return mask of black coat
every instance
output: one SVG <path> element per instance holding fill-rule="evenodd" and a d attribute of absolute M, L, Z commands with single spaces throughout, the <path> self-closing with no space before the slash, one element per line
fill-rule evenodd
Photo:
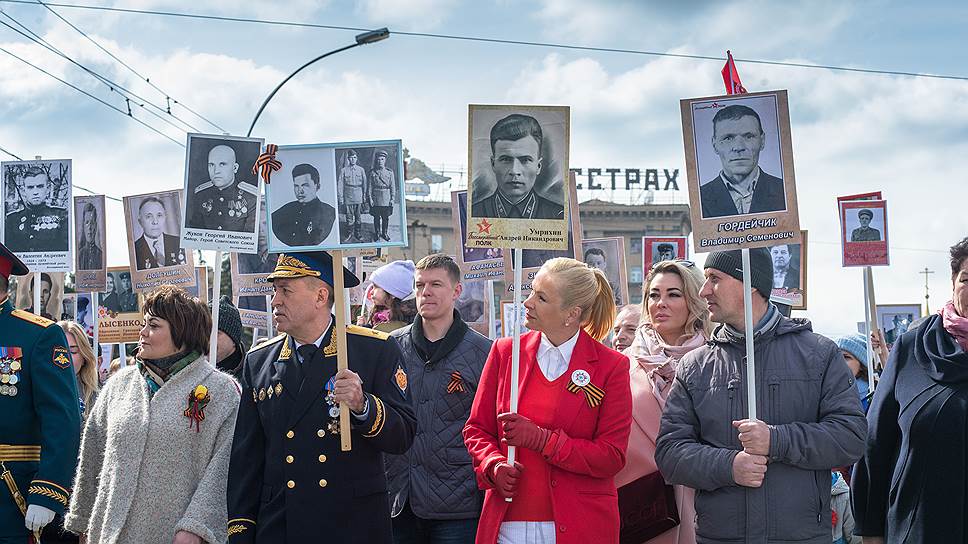
<path fill-rule="evenodd" d="M 525 217 L 522 219 L 560 219 L 564 218 L 564 207 L 554 202 L 535 193 L 533 193 L 535 197 L 535 203 L 530 217 Z M 500 218 L 499 207 L 497 201 L 499 197 L 497 191 L 489 196 L 472 203 L 472 213 L 474 217 L 485 218 Z"/>
<path fill-rule="evenodd" d="M 135 248 L 136 270 L 144 270 L 168 266 L 174 266 L 187 263 L 184 250 L 179 247 L 179 237 L 165 233 L 163 234 L 164 256 L 164 262 L 157 261 L 151 248 L 148 244 L 144 236 L 137 239 L 135 243 Z"/>
<path fill-rule="evenodd" d="M 288 246 L 297 247 L 318 245 L 329 236 L 336 218 L 336 211 L 331 205 L 316 198 L 305 204 L 297 201 L 289 202 L 271 214 L 272 228 L 273 233 L 280 241 Z"/>
<path fill-rule="evenodd" d="M 253 348 L 246 357 L 241 374 L 242 393 L 231 458 L 228 482 L 229 542 L 234 543 L 281 543 L 336 542 L 348 544 L 389 544 L 392 540 L 383 453 L 403 453 L 411 446 L 416 426 L 405 375 L 401 376 L 401 354 L 395 340 L 378 331 L 352 326 L 347 328 L 348 367 L 360 376 L 369 401 L 368 418 L 353 423 L 351 452 L 341 452 L 339 436 L 326 431 L 330 418 L 325 400 L 325 384 L 336 372 L 335 342 L 330 346 L 333 327 L 327 332 L 316 358 L 309 362 L 298 363 L 294 341 L 285 334 Z"/>
<path fill-rule="evenodd" d="M 731 195 L 727 189 L 721 174 L 713 180 L 700 186 L 700 194 L 702 213 L 703 218 L 713 218 L 739 215 Z M 772 176 L 761 170 L 754 191 L 749 213 L 759 213 L 781 211 L 786 208 L 785 202 L 783 181 L 779 178 Z"/>
<path fill-rule="evenodd" d="M 924 320 L 918 328 L 904 333 L 894 347 L 868 412 L 869 431 L 865 456 L 857 463 L 852 480 L 852 501 L 855 520 L 855 535 L 883 536 L 888 543 L 910 542 L 919 544 L 968 542 L 968 418 L 968 355 L 943 328 L 941 315 L 934 315 Z"/>

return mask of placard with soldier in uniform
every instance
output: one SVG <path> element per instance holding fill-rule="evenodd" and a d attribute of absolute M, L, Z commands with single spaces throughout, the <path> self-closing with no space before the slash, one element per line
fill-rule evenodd
<path fill-rule="evenodd" d="M 101 291 L 105 289 L 106 276 L 106 254 L 105 195 L 86 195 L 75 197 L 73 202 L 75 226 L 74 230 L 75 244 L 75 254 L 76 290 L 84 292 L 90 292 Z"/>
<path fill-rule="evenodd" d="M 71 246 L 69 237 L 71 216 L 72 188 L 71 178 L 72 170 L 71 159 L 6 162 L 2 163 L 4 217 L 3 238 L 5 245 L 22 259 L 32 271 L 69 272 L 72 268 Z"/>

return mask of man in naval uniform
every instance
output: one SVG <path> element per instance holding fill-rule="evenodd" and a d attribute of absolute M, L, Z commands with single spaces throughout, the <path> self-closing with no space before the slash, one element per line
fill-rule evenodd
<path fill-rule="evenodd" d="M 475 200 L 472 205 L 473 217 L 531 219 L 564 219 L 564 207 L 536 193 L 533 187 L 544 165 L 541 150 L 543 135 L 541 127 L 537 120 L 530 116 L 519 114 L 512 114 L 500 120 L 491 128 L 490 135 L 491 158 L 490 162 L 497 184 L 495 192 L 481 199 Z"/>
<path fill-rule="evenodd" d="M 333 309 L 333 260 L 328 253 L 321 251 L 280 255 L 275 270 L 267 277 L 273 284 L 272 310 L 281 335 L 249 350 L 241 372 L 242 399 L 236 426 L 228 479 L 229 543 L 301 543 L 323 541 L 345 544 L 391 544 L 392 536 L 383 453 L 403 454 L 411 445 L 416 425 L 405 368 L 396 341 L 384 333 L 356 326 L 347 326 L 348 369 L 337 372 Z M 346 403 L 351 411 L 352 451 L 340 451 L 339 403 Z M 350 271 L 340 266 L 335 273 L 342 273 L 347 288 L 360 284 Z"/>
<path fill-rule="evenodd" d="M 59 513 L 67 507 L 78 454 L 81 424 L 78 396 L 70 353 L 64 333 L 54 322 L 21 310 L 14 310 L 8 298 L 8 279 L 10 275 L 26 275 L 30 270 L 11 252 L 0 243 L 0 415 L 0 539 L 0 543 L 26 543 L 31 532 L 36 536 Z"/>
<path fill-rule="evenodd" d="M 860 242 L 881 241 L 881 234 L 879 230 L 869 226 L 873 217 L 873 212 L 869 209 L 861 209 L 858 213 L 858 219 L 861 226 L 853 230 L 851 234 L 851 242 Z"/>
<path fill-rule="evenodd" d="M 318 245 L 329 236 L 336 218 L 336 211 L 331 205 L 323 202 L 317 196 L 320 186 L 319 171 L 311 164 L 299 164 L 292 169 L 293 188 L 296 201 L 287 203 L 272 213 L 272 229 L 277 239 L 288 246 L 297 247 Z"/>
<path fill-rule="evenodd" d="M 68 234 L 67 209 L 49 206 L 46 202 L 51 190 L 51 183 L 47 172 L 36 166 L 30 166 L 17 181 L 16 186 L 24 205 L 24 209 L 7 214 L 5 222 L 4 241 L 13 252 L 68 251 Z"/>
<path fill-rule="evenodd" d="M 241 180 L 235 180 L 239 170 L 235 151 L 227 145 L 215 145 L 208 154 L 208 172 L 211 179 L 195 188 L 189 207 L 189 219 L 186 223 L 186 227 L 203 229 L 253 233 L 255 230 L 256 206 L 259 190 L 257 186 Z"/>

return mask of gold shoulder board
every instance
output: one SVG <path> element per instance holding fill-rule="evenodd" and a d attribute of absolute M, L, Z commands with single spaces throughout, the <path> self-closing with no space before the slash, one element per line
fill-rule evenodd
<path fill-rule="evenodd" d="M 350 334 L 373 337 L 381 340 L 385 340 L 389 338 L 389 334 L 375 329 L 353 325 L 348 325 L 346 331 Z"/>
<path fill-rule="evenodd" d="M 267 347 L 276 343 L 286 338 L 286 334 L 285 333 L 277 335 L 277 336 L 263 341 L 257 344 L 250 348 L 249 352 L 251 352 Z"/>
<path fill-rule="evenodd" d="M 55 323 L 54 321 L 45 318 L 23 310 L 18 309 L 12 311 L 11 315 L 21 319 L 35 324 L 45 328 Z"/>

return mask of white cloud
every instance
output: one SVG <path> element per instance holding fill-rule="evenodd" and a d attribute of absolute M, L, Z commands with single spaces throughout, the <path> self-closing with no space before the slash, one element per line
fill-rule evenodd
<path fill-rule="evenodd" d="M 447 19 L 458 4 L 458 0 L 360 0 L 357 5 L 357 13 L 361 14 L 376 27 L 386 26 L 395 29 L 414 31 L 427 30 L 434 28 Z"/>

